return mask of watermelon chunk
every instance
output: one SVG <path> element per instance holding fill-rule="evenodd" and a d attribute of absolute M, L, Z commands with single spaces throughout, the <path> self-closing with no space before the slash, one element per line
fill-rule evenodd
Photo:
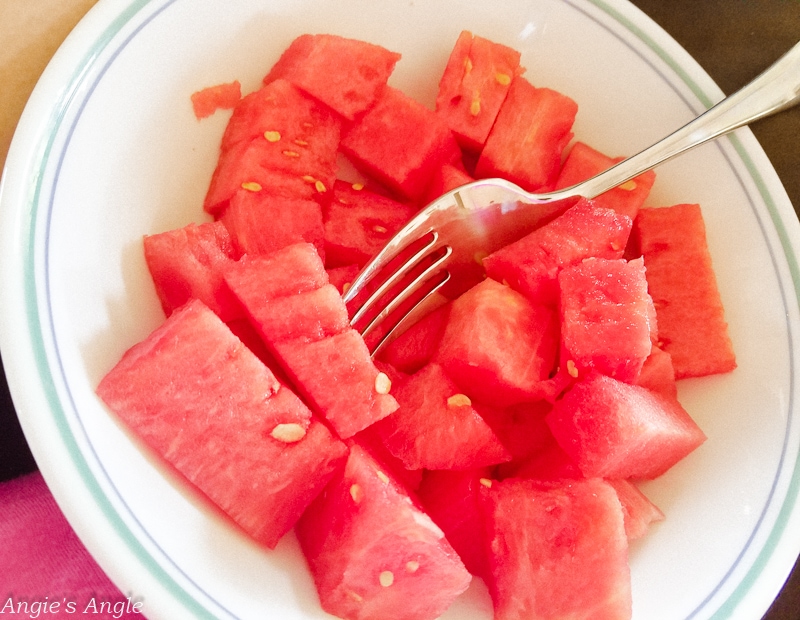
<path fill-rule="evenodd" d="M 451 53 L 439 84 L 435 105 L 436 112 L 443 118 L 458 139 L 460 146 L 466 150 L 477 152 L 482 149 L 510 87 L 512 80 L 523 71 L 520 67 L 520 52 L 506 46 L 475 35 L 468 31 L 462 31 Z"/>
<path fill-rule="evenodd" d="M 298 538 L 314 579 L 323 609 L 341 618 L 356 620 L 376 619 L 389 620 L 433 620 L 441 615 L 469 585 L 471 576 L 439 528 L 416 506 L 398 483 L 389 475 L 359 446 L 353 446 L 346 465 L 305 513 L 296 528 Z"/>
<path fill-rule="evenodd" d="M 220 217 L 227 208 L 233 196 L 240 190 L 259 192 L 263 191 L 272 195 L 294 199 L 316 199 L 328 188 L 322 180 L 318 186 L 314 175 L 304 175 L 270 168 L 264 161 L 262 145 L 255 142 L 243 142 L 233 146 L 222 154 L 213 173 L 204 202 L 204 210 L 216 218 Z"/>
<path fill-rule="evenodd" d="M 313 200 L 286 197 L 275 195 L 267 191 L 249 191 L 241 189 L 236 191 L 220 219 L 228 230 L 239 253 L 252 256 L 271 253 L 289 245 L 301 242 L 313 243 L 320 255 L 324 256 L 325 248 L 322 209 L 319 203 Z"/>
<path fill-rule="evenodd" d="M 277 80 L 245 96 L 234 109 L 221 140 L 221 150 L 226 151 L 235 145 L 265 139 L 278 147 L 311 149 L 316 152 L 325 153 L 335 152 L 340 138 L 341 120 L 329 109 L 304 93 L 286 80 Z"/>
<path fill-rule="evenodd" d="M 613 158 L 606 155 L 582 142 L 576 142 L 571 148 L 563 164 L 554 189 L 561 189 L 573 186 L 602 172 L 622 160 L 623 158 Z M 618 213 L 626 215 L 633 220 L 646 200 L 655 181 L 655 172 L 651 170 L 629 181 L 598 196 L 593 199 L 597 205 L 612 209 Z"/>
<path fill-rule="evenodd" d="M 322 262 L 312 245 L 303 243 L 290 246 L 266 256 L 241 261 L 225 273 L 226 280 L 265 342 L 298 388 L 343 439 L 349 437 L 395 410 L 398 404 L 388 393 L 391 384 L 386 376 L 378 371 L 361 336 L 349 326 L 347 311 L 342 298 L 334 286 L 330 285 Z"/>
<path fill-rule="evenodd" d="M 446 375 L 438 364 L 431 363 L 396 386 L 393 393 L 400 406 L 393 414 L 376 423 L 376 431 L 382 438 L 388 450 L 402 461 L 407 469 L 437 469 L 458 470 L 473 469 L 508 461 L 511 457 L 490 427 L 473 407 L 471 402 Z"/>
<path fill-rule="evenodd" d="M 241 306 L 224 281 L 224 271 L 238 259 L 240 254 L 235 247 L 225 226 L 217 222 L 207 222 L 200 224 L 190 224 L 182 228 L 146 236 L 143 240 L 144 256 L 164 312 L 168 316 L 191 299 L 200 299 L 226 322 L 244 316 Z"/>
<path fill-rule="evenodd" d="M 260 272 L 268 277 L 250 280 L 254 287 L 245 294 L 256 296 L 261 295 L 264 300 L 304 293 L 320 288 L 329 283 L 327 274 L 314 247 L 306 243 L 298 243 L 286 247 L 277 252 L 252 258 L 243 256 L 237 266 L 228 270 L 227 279 L 236 278 L 236 272 L 246 272 L 251 270 L 249 263 L 255 263 L 254 272 Z"/>
<path fill-rule="evenodd" d="M 546 420 L 559 445 L 587 477 L 650 479 L 660 476 L 702 444 L 707 437 L 678 402 L 664 397 L 639 386 L 627 384 L 598 373 L 594 373 L 585 379 L 574 384 L 555 405 Z"/>
<path fill-rule="evenodd" d="M 396 400 L 389 392 L 391 384 L 386 375 L 377 370 L 362 337 L 352 328 L 340 333 L 314 342 L 298 339 L 272 343 L 273 349 L 300 390 L 333 427 L 341 438 L 347 438 L 394 412 L 398 407 Z"/>
<path fill-rule="evenodd" d="M 558 297 L 557 274 L 563 267 L 576 264 L 589 257 L 613 259 L 622 258 L 632 226 L 631 218 L 583 199 L 558 217 L 519 240 L 491 254 L 482 261 L 488 275 L 498 281 L 505 281 L 513 288 L 537 303 L 556 304 Z"/>
<path fill-rule="evenodd" d="M 213 215 L 221 214 L 236 191 L 243 188 L 255 191 L 263 190 L 297 198 L 314 198 L 330 189 L 335 179 L 341 122 L 337 116 L 284 80 L 276 80 L 255 93 L 247 96 L 235 110 L 224 135 L 220 157 L 204 201 L 204 209 Z"/>
<path fill-rule="evenodd" d="M 652 301 L 648 294 L 642 258 L 633 260 L 588 258 L 578 264 L 564 268 L 559 274 L 561 325 L 562 342 L 568 357 L 566 363 L 570 373 L 577 377 L 593 369 L 631 384 L 636 381 L 652 348 L 650 324 Z"/>
<path fill-rule="evenodd" d="M 466 471 L 425 471 L 417 493 L 426 512 L 436 524 L 440 527 L 468 570 L 474 575 L 485 578 L 488 574 L 488 565 L 485 544 L 485 532 L 481 503 L 480 486 L 491 483 L 491 468 L 480 468 Z"/>
<path fill-rule="evenodd" d="M 676 378 L 690 377 L 729 372 L 736 368 L 736 361 L 708 248 L 702 213 L 698 204 L 682 204 L 664 208 L 642 209 L 635 224 L 635 237 L 645 261 L 650 294 L 655 304 L 659 327 L 659 345 L 671 355 Z"/>
<path fill-rule="evenodd" d="M 340 149 L 361 171 L 397 193 L 404 199 L 416 200 L 422 197 L 435 172 L 445 163 L 456 161 L 460 158 L 460 150 L 452 133 L 445 123 L 432 111 L 397 89 L 387 85 L 373 107 L 357 120 L 343 130 Z"/>
<path fill-rule="evenodd" d="M 664 520 L 665 514 L 654 504 L 649 499 L 637 486 L 628 480 L 613 479 L 607 481 L 616 491 L 623 510 L 625 530 L 628 540 L 633 540 L 641 538 L 646 534 L 652 523 Z"/>
<path fill-rule="evenodd" d="M 368 42 L 327 34 L 305 34 L 296 38 L 285 51 L 264 79 L 265 84 L 280 79 L 286 79 L 325 104 L 347 119 L 352 120 L 372 106 L 383 89 L 401 55 Z"/>
<path fill-rule="evenodd" d="M 534 304 L 512 289 L 488 278 L 453 301 L 449 319 L 435 359 L 466 395 L 486 405 L 500 407 L 542 397 L 542 384 L 549 376 L 554 367 L 558 345 L 558 320 L 556 311 L 546 306 Z"/>
<path fill-rule="evenodd" d="M 338 180 L 334 184 L 331 202 L 327 207 L 324 226 L 326 266 L 338 266 L 356 264 L 363 267 L 411 217 L 415 211 L 412 207 L 366 189 L 361 184 L 353 184 Z"/>
<path fill-rule="evenodd" d="M 204 88 L 193 93 L 190 98 L 195 116 L 199 120 L 210 116 L 220 109 L 233 109 L 237 105 L 241 98 L 241 86 L 240 82 L 235 80 L 233 82 L 220 84 Z"/>
<path fill-rule="evenodd" d="M 567 96 L 547 88 L 536 88 L 521 76 L 513 80 L 476 165 L 475 174 L 476 178 L 503 177 L 530 191 L 535 191 L 550 188 L 555 184 L 561 165 L 563 151 L 572 137 L 572 128 L 577 112 L 577 104 Z"/>
<path fill-rule="evenodd" d="M 613 487 L 599 479 L 566 481 L 553 483 L 532 480 L 508 479 L 482 489 L 486 506 L 486 525 L 489 539 L 490 589 L 493 600 L 496 620 L 521 620 L 561 618 L 601 618 L 611 620 L 628 620 L 632 612 L 628 547 L 621 504 Z"/>
<path fill-rule="evenodd" d="M 195 299 L 179 309 L 141 343 L 133 346 L 101 381 L 97 388 L 98 395 L 139 437 L 215 503 L 257 541 L 273 548 L 331 477 L 347 453 L 346 445 L 333 437 L 324 425 L 313 420 L 311 412 L 201 301 Z"/>

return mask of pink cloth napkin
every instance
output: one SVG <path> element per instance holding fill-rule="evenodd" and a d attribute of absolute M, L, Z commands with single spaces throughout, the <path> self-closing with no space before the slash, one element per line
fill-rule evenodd
<path fill-rule="evenodd" d="M 144 601 L 127 597 L 119 591 L 92 558 L 69 525 L 49 491 L 40 473 L 36 472 L 0 484 L 0 613 L 2 618 L 36 618 L 45 619 L 85 617 L 144 620 Z"/>

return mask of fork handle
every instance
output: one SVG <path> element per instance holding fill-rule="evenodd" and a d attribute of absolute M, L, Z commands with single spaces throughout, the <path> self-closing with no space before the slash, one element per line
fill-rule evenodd
<path fill-rule="evenodd" d="M 797 43 L 777 61 L 747 85 L 718 103 L 690 122 L 644 150 L 620 162 L 599 175 L 572 187 L 550 194 L 554 200 L 567 196 L 580 195 L 587 198 L 593 198 L 692 148 L 757 120 L 793 106 L 800 102 L 800 43 Z"/>

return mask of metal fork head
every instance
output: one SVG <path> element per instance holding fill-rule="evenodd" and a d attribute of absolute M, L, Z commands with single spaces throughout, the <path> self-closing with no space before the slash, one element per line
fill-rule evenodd
<path fill-rule="evenodd" d="M 366 265 L 344 296 L 351 318 L 351 323 L 364 337 L 373 355 L 416 321 L 449 299 L 454 298 L 484 278 L 482 259 L 490 253 L 522 237 L 531 230 L 559 214 L 571 203 L 546 199 L 531 205 L 531 196 L 513 184 L 498 178 L 471 183 L 444 194 L 421 211 Z"/>

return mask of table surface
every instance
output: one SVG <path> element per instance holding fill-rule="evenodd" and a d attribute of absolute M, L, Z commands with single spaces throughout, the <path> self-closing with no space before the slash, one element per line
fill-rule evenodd
<path fill-rule="evenodd" d="M 725 93 L 731 93 L 751 79 L 800 39 L 800 0 L 632 0 L 634 4 L 659 24 L 685 48 L 711 76 Z M 73 27 L 98 0 L 0 0 L 0 84 L 0 168 L 3 164 L 17 120 L 34 85 L 49 59 Z M 797 141 L 800 136 L 800 107 L 758 122 L 751 127 L 778 173 L 796 210 L 800 214 L 800 151 Z M 28 449 L 18 423 L 0 363 L 0 480 L 10 479 L 36 469 L 36 464 Z M 763 620 L 800 620 L 800 562 L 798 562 L 781 593 Z"/>

